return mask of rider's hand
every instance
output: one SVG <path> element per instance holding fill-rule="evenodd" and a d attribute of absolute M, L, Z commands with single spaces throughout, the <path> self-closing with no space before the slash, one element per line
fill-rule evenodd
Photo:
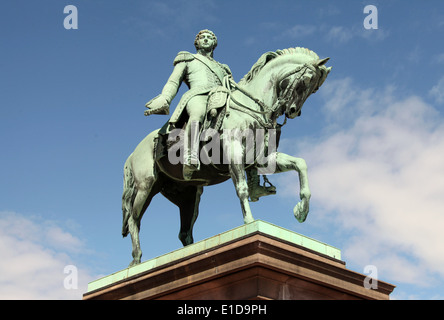
<path fill-rule="evenodd" d="M 169 104 L 165 97 L 161 95 L 160 95 L 145 104 L 145 107 L 149 109 L 144 112 L 145 115 L 156 114 L 168 114 L 169 112 Z"/>

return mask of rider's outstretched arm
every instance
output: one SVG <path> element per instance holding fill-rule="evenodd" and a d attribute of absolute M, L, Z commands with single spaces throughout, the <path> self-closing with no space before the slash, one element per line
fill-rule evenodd
<path fill-rule="evenodd" d="M 169 114 L 169 107 L 172 101 L 176 95 L 185 76 L 187 67 L 186 63 L 176 63 L 174 69 L 167 82 L 163 88 L 162 93 L 151 100 L 145 105 L 149 110 L 145 111 L 145 115 L 158 114 Z"/>

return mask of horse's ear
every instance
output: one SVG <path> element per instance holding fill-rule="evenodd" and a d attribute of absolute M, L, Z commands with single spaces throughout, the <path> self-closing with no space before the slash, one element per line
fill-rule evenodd
<path fill-rule="evenodd" d="M 329 67 L 328 69 L 327 67 L 327 76 L 329 74 L 332 68 L 333 67 Z"/>
<path fill-rule="evenodd" d="M 279 54 L 277 53 L 279 50 L 276 52 L 268 52 L 264 54 L 265 58 L 265 64 L 267 63 L 278 56 Z"/>
<path fill-rule="evenodd" d="M 315 65 L 319 67 L 320 66 L 324 65 L 330 58 L 326 58 L 324 59 L 320 59 L 314 63 Z"/>

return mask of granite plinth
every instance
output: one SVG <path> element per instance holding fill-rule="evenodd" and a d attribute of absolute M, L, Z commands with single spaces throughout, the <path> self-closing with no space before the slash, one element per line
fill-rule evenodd
<path fill-rule="evenodd" d="M 395 286 L 378 280 L 378 289 L 365 289 L 364 282 L 366 276 L 347 269 L 341 258 L 340 250 L 324 243 L 260 220 L 250 223 L 142 263 L 134 267 L 130 267 L 90 283 L 84 296 L 84 300 L 95 299 L 184 299 L 193 300 L 206 299 L 229 300 L 252 299 L 388 299 Z"/>

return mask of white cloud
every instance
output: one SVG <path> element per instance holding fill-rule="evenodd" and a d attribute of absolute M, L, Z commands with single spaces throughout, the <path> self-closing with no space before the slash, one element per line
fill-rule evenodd
<path fill-rule="evenodd" d="M 66 289 L 64 285 L 65 278 L 70 275 L 63 272 L 66 265 L 76 265 L 72 260 L 71 255 L 85 250 L 83 242 L 68 232 L 63 230 L 52 222 L 42 221 L 11 212 L 0 212 L 0 254 L 1 258 L 0 269 L 0 299 L 80 299 L 86 290 L 87 283 L 93 280 L 87 269 L 77 265 L 78 289 Z"/>
<path fill-rule="evenodd" d="M 287 27 L 277 23 L 262 23 L 261 27 L 268 32 L 272 32 L 276 35 L 272 38 L 275 40 L 284 40 L 282 39 L 299 40 L 305 38 L 314 36 L 323 38 L 330 43 L 336 43 L 342 45 L 356 39 L 363 39 L 370 42 L 374 42 L 381 41 L 387 38 L 391 33 L 387 30 L 382 28 L 369 30 L 365 29 L 363 25 L 355 25 L 349 26 L 324 24 L 298 24 Z"/>
<path fill-rule="evenodd" d="M 435 86 L 433 86 L 429 93 L 436 101 L 436 102 L 440 104 L 444 103 L 444 77 L 442 77 Z"/>
<path fill-rule="evenodd" d="M 410 96 L 398 100 L 393 93 L 393 87 L 385 90 L 359 89 L 354 86 L 351 78 L 338 81 L 332 81 L 321 91 L 328 102 L 324 108 L 326 114 L 337 111 L 336 116 L 329 118 L 331 126 L 324 137 L 299 144 L 297 155 L 305 158 L 309 166 L 309 176 L 312 195 L 312 208 L 316 208 L 310 217 L 339 228 L 336 232 L 351 235 L 343 248 L 344 259 L 363 266 L 371 264 L 378 266 L 380 279 L 400 283 L 422 285 L 431 285 L 444 279 L 444 256 L 441 251 L 444 246 L 444 234 L 441 229 L 444 223 L 444 125 L 436 109 L 417 96 Z M 286 183 L 292 184 L 289 178 Z"/>
<path fill-rule="evenodd" d="M 331 40 L 337 41 L 341 43 L 343 43 L 347 42 L 353 38 L 355 33 L 349 28 L 347 28 L 343 26 L 332 26 L 329 30 L 327 34 L 327 38 Z"/>
<path fill-rule="evenodd" d="M 176 34 L 178 29 L 188 28 L 194 30 L 195 26 L 208 23 L 212 24 L 220 20 L 216 7 L 216 2 L 212 1 L 201 1 L 197 0 L 183 1 L 159 1 L 145 1 L 138 9 L 139 13 L 130 17 L 126 17 L 123 22 L 137 33 L 139 33 L 145 37 L 153 39 L 161 38 L 170 39 L 172 35 Z M 193 43 L 195 34 L 192 34 L 190 42 Z M 193 32 L 198 32 L 198 29 Z"/>
<path fill-rule="evenodd" d="M 335 43 L 344 44 L 350 42 L 350 40 L 358 38 L 364 39 L 368 41 L 380 41 L 386 39 L 390 35 L 389 31 L 381 28 L 377 29 L 373 29 L 367 30 L 361 24 L 358 28 L 355 24 L 355 26 L 329 25 L 321 25 L 318 30 L 324 35 L 327 40 Z"/>
<path fill-rule="evenodd" d="M 317 27 L 314 25 L 296 25 L 284 31 L 280 34 L 278 38 L 282 38 L 299 39 L 308 36 L 312 35 L 316 31 Z"/>
<path fill-rule="evenodd" d="M 432 57 L 432 61 L 435 63 L 439 63 L 438 64 L 444 63 L 444 53 L 442 53 L 440 54 L 435 55 Z"/>

